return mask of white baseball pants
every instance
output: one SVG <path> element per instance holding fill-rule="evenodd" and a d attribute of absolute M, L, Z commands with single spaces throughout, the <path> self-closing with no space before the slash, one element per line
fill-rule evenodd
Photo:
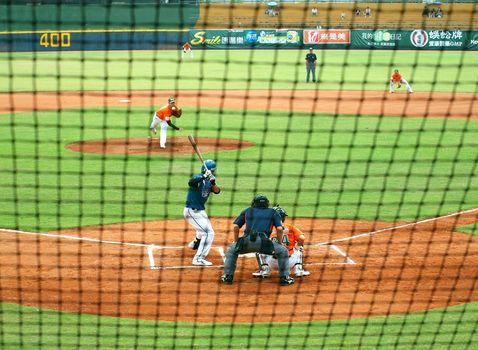
<path fill-rule="evenodd" d="M 401 84 L 405 84 L 408 92 L 413 92 L 413 91 L 410 85 L 406 80 L 402 78 L 400 81 Z M 390 80 L 390 92 L 394 92 L 394 83 L 396 83 L 392 80 Z"/>
<path fill-rule="evenodd" d="M 188 51 L 189 53 L 191 58 L 193 58 L 193 54 L 192 49 L 183 49 L 182 52 L 182 57 L 183 59 Z"/>
<path fill-rule="evenodd" d="M 169 127 L 168 123 L 162 120 L 156 116 L 156 113 L 154 113 L 152 121 L 150 127 L 150 129 L 155 129 L 159 124 L 160 128 L 160 134 L 159 139 L 160 143 L 160 147 L 164 148 L 166 146 L 167 136 L 167 131 Z"/>
<path fill-rule="evenodd" d="M 289 264 L 291 268 L 294 268 L 297 264 L 301 264 L 302 262 L 302 254 L 303 253 L 298 250 L 294 249 L 294 253 L 293 254 L 289 256 Z M 273 258 L 271 255 L 267 255 L 261 254 L 261 257 L 264 262 L 268 264 L 271 268 L 278 269 L 278 259 Z"/>
<path fill-rule="evenodd" d="M 198 210 L 185 207 L 183 213 L 183 215 L 186 221 L 193 226 L 196 231 L 196 238 L 201 240 L 195 256 L 193 260 L 198 260 L 205 259 L 209 252 L 212 246 L 214 239 L 215 233 L 211 223 L 205 210 Z"/>

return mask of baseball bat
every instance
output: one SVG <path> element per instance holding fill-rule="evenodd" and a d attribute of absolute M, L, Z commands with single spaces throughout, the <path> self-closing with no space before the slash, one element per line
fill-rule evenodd
<path fill-rule="evenodd" d="M 192 135 L 189 135 L 188 137 L 189 141 L 191 144 L 195 152 L 199 158 L 199 159 L 202 163 L 205 168 L 208 169 L 203 158 L 202 154 L 199 149 L 198 145 L 196 141 Z"/>

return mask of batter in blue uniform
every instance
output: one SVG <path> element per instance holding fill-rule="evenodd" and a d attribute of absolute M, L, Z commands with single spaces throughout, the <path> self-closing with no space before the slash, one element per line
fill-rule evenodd
<path fill-rule="evenodd" d="M 216 163 L 212 160 L 206 160 L 201 169 L 201 173 L 193 176 L 188 183 L 189 187 L 187 197 L 183 214 L 186 221 L 193 226 L 196 232 L 195 239 L 188 244 L 188 247 L 197 251 L 193 259 L 192 264 L 196 266 L 209 266 L 213 264 L 206 259 L 214 240 L 215 233 L 205 210 L 205 205 L 211 192 L 216 194 L 220 193 L 220 188 L 217 186 L 214 174 L 216 170 Z"/>
<path fill-rule="evenodd" d="M 288 251 L 286 247 L 279 243 L 271 241 L 269 238 L 273 227 L 276 227 L 278 242 L 282 242 L 283 227 L 280 214 L 272 208 L 269 208 L 269 200 L 265 195 L 259 194 L 253 200 L 250 208 L 243 210 L 233 223 L 234 243 L 228 248 L 224 265 L 224 274 L 221 278 L 221 282 L 225 284 L 232 284 L 237 261 L 238 255 L 253 252 L 276 256 L 278 260 L 280 279 L 280 285 L 290 285 L 294 283 L 294 279 L 289 276 L 290 272 Z M 240 227 L 246 226 L 243 236 L 239 238 Z"/>

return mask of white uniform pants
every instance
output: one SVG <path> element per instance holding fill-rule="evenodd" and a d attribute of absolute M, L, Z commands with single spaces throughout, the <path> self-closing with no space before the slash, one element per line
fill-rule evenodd
<path fill-rule="evenodd" d="M 412 88 L 411 87 L 407 81 L 408 80 L 406 80 L 402 78 L 400 81 L 401 84 L 405 84 L 408 92 L 413 92 Z M 392 80 L 390 80 L 390 92 L 394 92 L 394 83 L 396 83 Z"/>
<path fill-rule="evenodd" d="M 205 210 L 198 210 L 185 207 L 183 213 L 183 215 L 186 221 L 193 226 L 196 231 L 196 238 L 201 240 L 195 256 L 193 260 L 205 259 L 209 252 L 212 246 L 214 239 L 215 233 L 210 221 Z"/>
<path fill-rule="evenodd" d="M 155 129 L 159 124 L 160 126 L 160 134 L 159 139 L 160 143 L 160 147 L 164 147 L 166 146 L 167 136 L 167 131 L 169 127 L 168 123 L 167 122 L 162 120 L 156 116 L 156 112 L 153 116 L 152 123 L 151 121 L 150 129 Z"/>
<path fill-rule="evenodd" d="M 182 57 L 183 59 L 188 51 L 189 53 L 191 58 L 193 58 L 193 54 L 192 49 L 183 49 L 182 52 Z"/>
<path fill-rule="evenodd" d="M 289 256 L 289 264 L 291 268 L 295 268 L 297 264 L 301 264 L 302 262 L 302 254 L 303 253 L 298 250 L 294 249 L 294 253 L 293 254 Z M 278 269 L 278 259 L 273 258 L 271 255 L 267 255 L 261 254 L 261 257 L 263 262 L 268 264 L 271 268 Z M 294 273 L 296 272 L 295 270 Z"/>

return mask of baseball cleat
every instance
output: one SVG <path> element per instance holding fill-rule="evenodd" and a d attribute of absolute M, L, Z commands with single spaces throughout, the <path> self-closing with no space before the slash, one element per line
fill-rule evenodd
<path fill-rule="evenodd" d="M 310 272 L 309 271 L 301 270 L 296 272 L 295 271 L 295 276 L 298 277 L 302 277 L 310 275 Z"/>
<path fill-rule="evenodd" d="M 255 277 L 265 278 L 270 277 L 271 273 L 271 270 L 269 266 L 264 264 L 261 270 L 254 272 L 251 274 Z"/>
<path fill-rule="evenodd" d="M 266 272 L 266 271 L 261 270 L 259 271 L 254 272 L 251 274 L 255 277 L 266 278 L 270 277 L 271 274 Z"/>
<path fill-rule="evenodd" d="M 213 263 L 208 261 L 204 259 L 193 259 L 193 260 L 192 264 L 196 266 L 209 266 L 213 265 Z"/>
<path fill-rule="evenodd" d="M 294 282 L 295 282 L 293 278 L 289 276 L 285 277 L 281 277 L 280 280 L 280 285 L 282 286 L 286 286 L 294 284 Z"/>
<path fill-rule="evenodd" d="M 229 285 L 233 283 L 233 276 L 229 275 L 223 275 L 222 277 L 221 275 L 220 282 L 224 284 L 229 284 Z"/>

